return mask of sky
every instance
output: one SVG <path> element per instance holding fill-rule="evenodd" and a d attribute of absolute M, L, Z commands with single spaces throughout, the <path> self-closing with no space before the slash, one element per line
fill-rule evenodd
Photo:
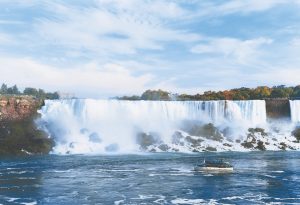
<path fill-rule="evenodd" d="M 300 0 L 133 0 L 0 0 L 0 81 L 9 85 L 17 84 L 20 88 L 31 87 L 43 88 L 48 91 L 58 91 L 70 93 L 80 97 L 102 98 L 126 95 L 140 94 L 147 89 L 161 89 L 176 93 L 196 94 L 208 90 L 220 90 L 241 87 L 255 87 L 261 85 L 289 85 L 294 86 L 300 84 Z"/>

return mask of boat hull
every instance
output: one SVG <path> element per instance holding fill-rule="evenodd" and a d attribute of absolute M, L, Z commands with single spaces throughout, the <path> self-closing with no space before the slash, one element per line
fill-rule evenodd
<path fill-rule="evenodd" d="M 233 167 L 228 167 L 224 168 L 218 167 L 197 167 L 196 166 L 195 171 L 221 171 L 219 172 L 223 171 L 227 172 L 231 172 L 233 171 Z"/>

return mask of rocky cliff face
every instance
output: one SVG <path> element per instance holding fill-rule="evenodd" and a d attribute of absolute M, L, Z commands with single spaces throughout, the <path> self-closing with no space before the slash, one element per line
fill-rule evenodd
<path fill-rule="evenodd" d="M 0 96 L 0 121 L 15 121 L 24 119 L 28 117 L 29 117 L 36 112 L 37 108 L 41 106 L 43 102 L 32 97 L 28 96 L 17 97 L 15 96 L 10 97 L 4 96 Z"/>
<path fill-rule="evenodd" d="M 289 102 L 289 100 L 285 99 L 269 99 L 271 100 L 266 100 L 266 107 L 267 115 L 269 119 L 281 119 L 283 118 L 290 119 L 291 115 L 290 107 Z"/>
<path fill-rule="evenodd" d="M 38 116 L 37 110 L 43 105 L 43 101 L 34 98 L 29 96 L 0 96 L 0 156 L 7 155 L 17 155 L 40 154 L 44 154 L 48 153 L 52 148 L 53 144 L 52 140 L 47 137 L 46 133 L 40 130 L 36 127 L 35 120 Z"/>

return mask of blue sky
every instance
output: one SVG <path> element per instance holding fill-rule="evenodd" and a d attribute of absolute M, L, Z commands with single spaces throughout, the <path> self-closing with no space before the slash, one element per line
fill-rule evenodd
<path fill-rule="evenodd" d="M 162 89 L 180 93 L 200 93 L 206 90 L 226 89 L 245 86 L 250 87 L 261 85 L 300 85 L 300 0 L 213 0 L 168 0 L 67 0 L 63 1 L 47 0 L 0 0 L 0 81 L 10 85 L 17 84 L 22 88 L 29 86 L 43 88 L 50 91 L 58 90 L 75 94 L 80 97 L 106 97 L 120 95 L 140 94 L 147 89 Z"/>

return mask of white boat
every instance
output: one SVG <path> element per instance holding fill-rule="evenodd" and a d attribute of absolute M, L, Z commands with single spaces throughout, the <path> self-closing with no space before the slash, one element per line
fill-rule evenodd
<path fill-rule="evenodd" d="M 202 164 L 198 165 L 193 169 L 196 171 L 228 171 L 233 171 L 233 166 L 228 162 L 223 161 L 225 160 L 220 160 L 208 161 L 204 160 L 204 162 Z"/>

